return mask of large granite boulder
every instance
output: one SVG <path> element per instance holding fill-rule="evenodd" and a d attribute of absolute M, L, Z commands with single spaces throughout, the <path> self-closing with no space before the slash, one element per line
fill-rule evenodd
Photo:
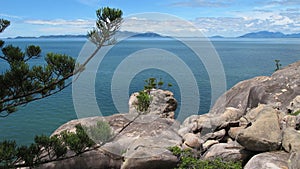
<path fill-rule="evenodd" d="M 240 145 L 233 142 L 231 143 L 221 143 L 212 145 L 203 156 L 203 159 L 210 160 L 214 159 L 219 158 L 226 161 L 246 161 L 252 154 L 251 152 L 246 150 Z"/>
<path fill-rule="evenodd" d="M 94 169 L 117 169 L 121 167 L 123 161 L 122 157 L 117 155 L 106 152 L 100 149 L 95 149 L 97 150 L 93 150 L 85 152 L 77 156 L 72 157 L 61 160 L 54 161 L 37 166 L 36 169 L 81 169 L 85 168 Z"/>
<path fill-rule="evenodd" d="M 300 151 L 296 152 L 293 152 L 291 153 L 289 158 L 288 161 L 288 168 L 291 169 L 299 169 L 300 163 L 300 159 L 299 161 L 300 157 Z"/>
<path fill-rule="evenodd" d="M 165 150 L 162 154 L 160 148 L 156 147 L 158 148 L 144 147 L 146 148 L 141 148 L 141 150 L 139 151 L 135 151 L 130 158 L 126 158 L 121 167 L 121 169 L 163 169 L 161 168 L 168 169 L 172 169 L 176 167 L 178 160 L 176 156 L 175 156 L 170 152 Z M 149 152 L 154 155 L 150 156 L 149 157 Z M 147 158 L 142 158 L 140 157 L 144 157 L 147 156 Z"/>
<path fill-rule="evenodd" d="M 152 169 L 164 167 L 169 168 L 175 167 L 178 161 L 177 157 L 172 154 L 168 149 L 169 147 L 176 146 L 180 146 L 182 143 L 182 137 L 179 136 L 177 132 L 181 124 L 173 119 L 165 118 L 161 118 L 157 115 L 120 114 L 106 117 L 93 117 L 76 120 L 73 120 L 59 127 L 53 134 L 57 134 L 66 130 L 71 132 L 75 130 L 75 126 L 80 123 L 82 125 L 87 126 L 95 124 L 99 121 L 107 121 L 114 133 L 114 138 L 96 150 L 94 150 L 89 154 L 96 154 L 90 157 L 88 153 L 68 159 L 68 160 L 60 161 L 64 164 L 59 164 L 58 162 L 54 162 L 42 165 L 41 167 L 56 168 L 56 167 L 67 168 L 84 168 L 85 163 L 92 160 L 96 162 L 89 163 L 88 168 L 120 168 L 124 169 L 135 168 L 139 169 L 150 168 Z"/>
<path fill-rule="evenodd" d="M 183 138 L 184 143 L 183 144 L 184 146 L 199 150 L 202 149 L 202 141 L 198 135 L 191 133 L 187 133 Z"/>
<path fill-rule="evenodd" d="M 279 149 L 281 144 L 282 134 L 279 123 L 279 112 L 269 106 L 262 105 L 257 108 L 252 110 L 247 114 L 248 118 L 247 117 L 248 123 L 244 130 L 240 130 L 237 136 L 237 141 L 243 146 L 247 149 L 253 151 L 272 151 L 277 150 Z"/>
<path fill-rule="evenodd" d="M 290 103 L 287 107 L 287 109 L 289 112 L 290 113 L 297 113 L 295 112 L 300 111 L 300 95 L 299 95 L 295 97 Z"/>
<path fill-rule="evenodd" d="M 151 89 L 150 92 L 151 101 L 149 106 L 147 114 L 155 114 L 165 118 L 174 118 L 175 116 L 175 111 L 177 107 L 177 102 L 172 92 L 166 90 L 156 89 Z M 131 95 L 129 99 L 129 113 L 139 113 L 136 107 L 137 107 L 138 101 L 137 96 L 140 94 L 137 92 Z"/>
<path fill-rule="evenodd" d="M 250 159 L 246 165 L 245 165 L 244 169 L 288 169 L 288 164 L 289 154 L 283 151 L 276 151 L 274 152 L 267 152 L 256 155 Z"/>
<path fill-rule="evenodd" d="M 292 128 L 288 128 L 284 131 L 283 136 L 282 145 L 285 151 L 290 152 L 300 152 L 300 132 Z"/>
<path fill-rule="evenodd" d="M 226 107 L 233 107 L 239 109 L 243 115 L 246 114 L 247 110 L 257 107 L 260 104 L 267 104 L 271 105 L 275 107 L 279 110 L 283 112 L 288 112 L 291 110 L 287 110 L 291 107 L 290 103 L 300 94 L 300 61 L 299 61 L 275 72 L 269 77 L 264 76 L 260 77 L 256 77 L 252 79 L 243 81 L 239 83 L 233 87 L 221 96 L 216 102 L 212 108 L 209 113 L 214 115 L 218 114 L 223 114 Z M 293 112 L 294 110 L 296 106 L 293 106 Z"/>
<path fill-rule="evenodd" d="M 227 107 L 224 112 L 224 113 L 219 115 L 205 114 L 197 116 L 198 115 L 191 116 L 184 120 L 183 124 L 181 126 L 180 133 L 189 131 L 190 132 L 201 132 L 201 135 L 205 135 L 209 133 L 212 133 L 217 129 L 221 127 L 230 122 L 235 121 L 241 118 L 242 117 L 242 113 L 238 109 L 231 107 Z"/>

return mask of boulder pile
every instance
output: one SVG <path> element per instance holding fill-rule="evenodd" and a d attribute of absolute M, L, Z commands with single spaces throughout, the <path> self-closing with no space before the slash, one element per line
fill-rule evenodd
<path fill-rule="evenodd" d="M 107 143 L 97 149 L 83 153 L 79 156 L 62 161 L 56 161 L 42 165 L 41 168 L 101 168 L 142 169 L 175 168 L 179 159 L 169 151 L 167 147 L 178 146 L 184 149 L 191 149 L 203 159 L 212 159 L 219 158 L 229 161 L 242 161 L 245 169 L 270 168 L 281 168 L 300 169 L 300 163 L 300 61 L 277 71 L 271 77 L 258 77 L 238 83 L 218 99 L 209 113 L 201 115 L 193 115 L 184 120 L 181 124 L 173 119 L 177 103 L 171 92 L 160 90 L 151 90 L 152 101 L 149 107 L 149 113 L 141 115 L 136 111 L 135 105 L 138 93 L 134 93 L 129 100 L 129 114 L 118 114 L 106 117 L 92 117 L 70 121 L 56 130 L 53 134 L 59 133 L 65 130 L 72 131 L 77 123 L 86 125 L 100 121 L 107 121 L 114 133 L 114 138 Z"/>

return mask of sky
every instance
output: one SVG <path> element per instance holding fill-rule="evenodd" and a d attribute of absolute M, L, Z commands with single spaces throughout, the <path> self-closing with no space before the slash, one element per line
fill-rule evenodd
<path fill-rule="evenodd" d="M 165 0 L 161 1 L 155 0 L 1 0 L 0 5 L 0 17 L 11 21 L 11 25 L 4 32 L 0 34 L 1 37 L 31 36 L 73 34 L 78 35 L 85 34 L 94 27 L 96 18 L 95 11 L 100 8 L 108 6 L 121 9 L 126 19 L 121 28 L 123 31 L 148 32 L 154 32 L 173 31 L 179 31 L 186 29 L 186 25 L 178 22 L 173 18 L 176 17 L 192 24 L 195 29 L 199 30 L 206 36 L 213 36 L 218 35 L 228 37 L 234 37 L 242 35 L 246 33 L 266 30 L 273 32 L 282 32 L 286 34 L 296 33 L 300 33 L 300 0 L 200 0 Z M 167 19 L 159 21 L 161 16 L 172 16 L 170 20 Z M 144 12 L 148 14 L 148 17 L 143 16 Z"/>

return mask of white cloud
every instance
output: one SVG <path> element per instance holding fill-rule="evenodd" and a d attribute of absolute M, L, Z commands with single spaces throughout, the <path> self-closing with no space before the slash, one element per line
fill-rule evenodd
<path fill-rule="evenodd" d="M 0 13 L 0 17 L 3 18 L 8 19 L 12 18 L 10 19 L 22 19 L 22 17 L 20 16 L 12 15 L 8 14 Z"/>
<path fill-rule="evenodd" d="M 94 25 L 94 21 L 88 20 L 79 19 L 75 20 L 67 20 L 61 19 L 57 19 L 55 20 L 25 20 L 24 22 L 29 24 L 40 25 L 50 25 L 54 26 L 65 25 L 82 26 L 92 26 Z"/>
<path fill-rule="evenodd" d="M 260 31 L 264 30 L 278 32 L 276 31 L 282 32 L 287 34 L 292 33 L 300 33 L 300 15 L 297 15 L 299 12 L 295 10 L 283 11 L 261 10 L 254 10 L 256 11 L 235 12 L 232 17 L 200 17 L 195 19 L 191 21 L 190 20 L 191 24 L 185 24 L 189 21 L 175 20 L 170 20 L 169 18 L 164 20 L 160 17 L 154 17 L 151 19 L 146 17 L 138 18 L 140 17 L 133 17 L 126 19 L 122 26 L 122 30 L 125 30 L 137 32 L 146 32 L 148 31 L 160 33 L 165 35 L 172 34 L 176 34 L 179 36 L 193 36 L 193 34 L 196 30 L 200 30 L 207 36 L 219 35 L 233 37 L 242 35 L 246 33 Z M 153 18 L 161 18 L 158 20 L 154 20 Z M 195 26 L 191 26 L 192 23 Z"/>
<path fill-rule="evenodd" d="M 86 5 L 90 6 L 94 6 L 98 5 L 99 1 L 100 0 L 77 0 L 78 2 L 83 4 Z"/>
<path fill-rule="evenodd" d="M 157 14 L 156 17 L 152 17 L 158 19 L 154 20 L 156 19 L 146 19 L 143 17 L 140 18 L 136 16 L 135 17 L 125 18 L 123 23 L 121 27 L 121 30 L 127 31 L 138 32 L 154 32 L 167 36 L 183 36 L 188 37 L 195 36 L 195 32 L 200 29 L 194 26 L 188 21 L 187 21 L 174 17 L 167 16 L 167 19 L 163 19 L 164 15 L 162 14 Z"/>
<path fill-rule="evenodd" d="M 267 4 L 276 5 L 300 5 L 300 1 L 298 0 L 270 0 L 265 2 L 269 3 Z"/>
<path fill-rule="evenodd" d="M 252 22 L 248 24 L 246 24 L 244 25 L 248 28 L 253 26 L 255 24 Z"/>
<path fill-rule="evenodd" d="M 184 0 L 186 1 L 175 2 L 170 5 L 173 6 L 181 7 L 183 6 L 186 7 L 227 7 L 230 3 L 232 1 L 228 0 L 227 1 L 221 0 Z"/>

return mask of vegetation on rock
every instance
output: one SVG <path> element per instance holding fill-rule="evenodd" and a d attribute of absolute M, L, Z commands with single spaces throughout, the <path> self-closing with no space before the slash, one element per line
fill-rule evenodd
<path fill-rule="evenodd" d="M 68 150 L 75 152 L 75 156 L 94 148 L 95 143 L 88 135 L 85 130 L 97 134 L 97 138 L 103 141 L 107 141 L 111 136 L 112 133 L 107 122 L 100 121 L 94 126 L 88 127 L 84 126 L 84 127 L 79 124 L 75 126 L 76 132 L 65 131 L 60 134 L 49 137 L 43 135 L 35 137 L 35 142 L 28 146 L 22 146 L 18 147 L 15 141 L 6 141 L 0 142 L 0 167 L 9 168 L 29 166 L 36 166 L 40 164 L 45 163 L 56 160 L 65 158 L 65 156 Z"/>
<path fill-rule="evenodd" d="M 277 60 L 273 60 L 275 61 L 275 65 L 276 67 L 275 71 L 277 71 L 281 69 L 282 64 L 280 64 L 280 60 L 276 59 Z"/>
<path fill-rule="evenodd" d="M 175 147 L 170 147 L 169 149 L 179 160 L 179 162 L 176 169 L 242 169 L 242 163 L 240 162 L 230 162 L 224 161 L 220 159 L 208 160 L 203 160 L 198 158 L 191 150 L 192 149 L 187 149 L 183 150 L 179 147 L 177 146 L 173 146 Z"/>
<path fill-rule="evenodd" d="M 158 82 L 157 79 L 153 77 L 151 77 L 145 80 L 144 90 L 139 91 L 139 94 L 136 96 L 138 100 L 136 107 L 136 108 L 139 112 L 143 112 L 143 113 L 147 112 L 150 105 L 151 101 L 150 91 L 153 89 L 161 89 L 163 87 L 164 83 L 160 77 L 160 79 Z M 170 83 L 168 83 L 168 87 L 170 87 L 173 85 Z"/>
<path fill-rule="evenodd" d="M 293 113 L 291 113 L 291 115 L 296 116 L 298 116 L 300 114 L 300 110 L 297 111 Z"/>
<path fill-rule="evenodd" d="M 84 127 L 85 130 L 88 135 L 95 141 L 100 144 L 102 144 L 106 142 L 113 137 L 113 133 L 112 129 L 111 129 L 109 124 L 105 121 L 98 121 L 96 125 L 87 127 Z"/>

